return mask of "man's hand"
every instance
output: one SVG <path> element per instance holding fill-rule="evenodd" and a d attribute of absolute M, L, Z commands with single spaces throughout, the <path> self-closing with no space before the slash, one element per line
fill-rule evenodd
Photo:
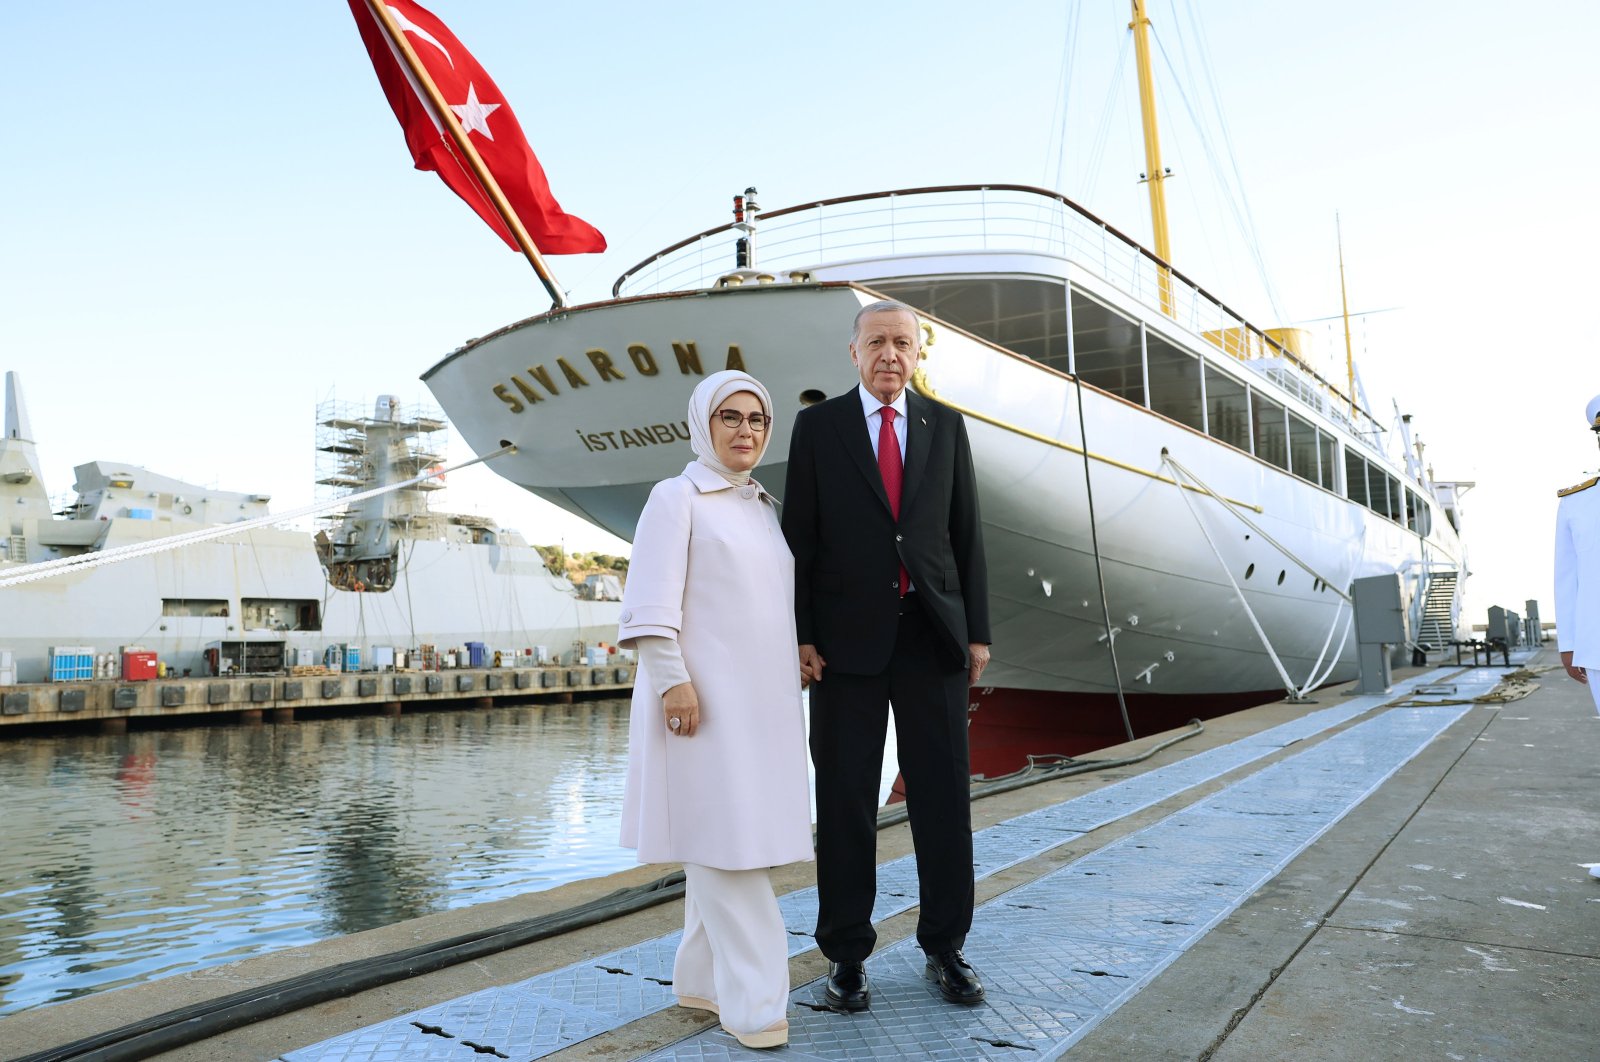
<path fill-rule="evenodd" d="M 1585 668 L 1573 665 L 1573 651 L 1560 652 L 1560 658 L 1568 675 L 1577 682 L 1587 685 L 1589 681 Z"/>
<path fill-rule="evenodd" d="M 698 728 L 699 716 L 698 698 L 692 683 L 685 682 L 669 689 L 663 697 L 663 706 L 665 721 L 669 734 L 684 737 L 693 736 Z M 675 719 L 679 724 L 675 729 L 672 724 Z"/>
<path fill-rule="evenodd" d="M 970 660 L 969 669 L 969 686 L 977 686 L 981 677 L 989 662 L 991 656 L 989 646 L 984 644 L 974 643 L 969 645 Z"/>
<path fill-rule="evenodd" d="M 802 678 L 802 689 L 811 683 L 821 681 L 826 662 L 817 650 L 814 644 L 800 644 L 799 649 L 799 656 Z"/>

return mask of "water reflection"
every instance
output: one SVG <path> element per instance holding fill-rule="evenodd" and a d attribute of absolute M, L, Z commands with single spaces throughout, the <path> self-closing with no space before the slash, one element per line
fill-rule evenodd
<path fill-rule="evenodd" d="M 0 1014 L 544 888 L 633 866 L 634 854 L 616 845 L 626 764 L 628 703 L 614 699 L 571 705 L 524 705 L 301 721 L 288 725 L 195 727 L 156 731 L 13 738 L 0 741 L 0 805 L 6 816 L 0 859 Z M 882 793 L 894 775 L 893 725 Z"/>
<path fill-rule="evenodd" d="M 309 721 L 284 726 L 191 728 L 164 731 L 20 738 L 0 742 L 0 795 L 7 817 L 0 869 L 0 1015 L 120 985 L 603 874 L 634 864 L 633 856 L 615 845 L 626 753 L 627 704 L 623 700 Z"/>

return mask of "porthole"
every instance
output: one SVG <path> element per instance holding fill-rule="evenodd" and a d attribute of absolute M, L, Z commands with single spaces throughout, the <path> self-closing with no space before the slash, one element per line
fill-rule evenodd
<path fill-rule="evenodd" d="M 1247 580 L 1250 579 L 1254 571 L 1255 566 L 1252 562 L 1247 568 L 1243 577 Z"/>
<path fill-rule="evenodd" d="M 816 389 L 806 389 L 800 393 L 799 398 L 800 403 L 803 407 L 817 404 L 825 400 L 826 396 L 824 392 Z"/>
<path fill-rule="evenodd" d="M 1280 570 L 1280 573 L 1277 579 L 1277 585 L 1281 586 L 1284 582 L 1286 577 L 1286 570 Z"/>

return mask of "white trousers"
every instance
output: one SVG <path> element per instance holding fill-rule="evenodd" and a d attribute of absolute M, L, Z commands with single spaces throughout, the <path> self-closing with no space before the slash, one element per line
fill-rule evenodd
<path fill-rule="evenodd" d="M 785 1018 L 790 987 L 787 932 L 766 869 L 731 871 L 684 863 L 686 879 L 684 934 L 676 956 L 673 978 L 674 994 L 704 998 L 716 1004 L 724 1027 L 737 1033 L 761 1032 Z"/>
<path fill-rule="evenodd" d="M 1595 668 L 1588 675 L 1589 681 L 1587 685 L 1595 702 L 1597 713 L 1600 713 L 1600 668 Z"/>

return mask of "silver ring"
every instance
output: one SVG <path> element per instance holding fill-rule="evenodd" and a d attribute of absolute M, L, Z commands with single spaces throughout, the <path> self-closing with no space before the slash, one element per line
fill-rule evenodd
<path fill-rule="evenodd" d="M 669 721 L 669 727 L 675 731 L 679 729 L 681 725 L 681 720 L 677 717 L 672 717 Z"/>

